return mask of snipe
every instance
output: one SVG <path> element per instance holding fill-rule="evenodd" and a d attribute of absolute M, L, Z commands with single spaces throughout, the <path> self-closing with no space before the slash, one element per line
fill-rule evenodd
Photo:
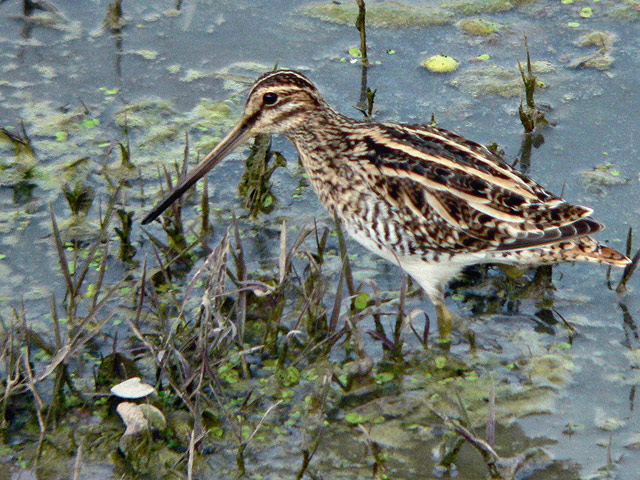
<path fill-rule="evenodd" d="M 539 265 L 567 261 L 582 261 L 624 266 L 630 260 L 615 250 L 600 244 L 590 236 L 604 227 L 590 218 L 591 208 L 569 204 L 508 165 L 485 147 L 445 130 L 425 125 L 361 123 L 338 113 L 325 102 L 316 88 L 306 77 L 296 71 L 282 70 L 261 75 L 250 90 L 242 118 L 232 131 L 142 220 L 143 225 L 151 222 L 207 172 L 245 140 L 259 133 L 283 134 L 296 146 L 308 178 L 324 206 L 339 218 L 351 236 L 371 251 L 401 267 L 421 285 L 436 306 L 441 337 L 450 334 L 451 315 L 444 304 L 444 289 L 448 281 L 466 266 L 481 263 L 499 263 L 515 265 Z"/>

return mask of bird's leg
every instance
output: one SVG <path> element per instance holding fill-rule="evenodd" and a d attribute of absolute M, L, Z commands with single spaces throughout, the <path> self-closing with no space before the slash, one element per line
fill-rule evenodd
<path fill-rule="evenodd" d="M 437 316 L 439 335 L 436 343 L 443 349 L 447 351 L 449 350 L 452 340 L 452 334 L 453 328 L 463 336 L 469 343 L 469 347 L 473 352 L 475 349 L 475 335 L 460 315 L 451 312 L 446 306 L 444 302 L 440 302 L 435 304 Z"/>
<path fill-rule="evenodd" d="M 438 329 L 439 335 L 438 342 L 447 345 L 451 343 L 452 325 L 455 319 L 455 317 L 446 306 L 443 302 L 439 302 L 435 304 L 437 317 Z"/>
<path fill-rule="evenodd" d="M 439 336 L 438 341 L 441 345 L 450 345 L 452 335 L 452 327 L 455 317 L 446 306 L 444 300 L 444 285 L 439 285 L 434 287 L 432 286 L 429 292 L 431 299 L 434 304 L 436 310 Z"/>

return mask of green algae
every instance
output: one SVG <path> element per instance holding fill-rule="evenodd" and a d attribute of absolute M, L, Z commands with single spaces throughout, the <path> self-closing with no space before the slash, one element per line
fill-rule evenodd
<path fill-rule="evenodd" d="M 579 56 L 573 59 L 568 65 L 572 68 L 592 68 L 603 71 L 604 70 L 608 70 L 613 63 L 615 59 L 606 47 L 601 48 L 603 49 L 588 54 Z"/>
<path fill-rule="evenodd" d="M 620 173 L 619 169 L 610 163 L 606 163 L 597 167 L 579 172 L 585 186 L 589 190 L 595 192 L 603 193 L 605 188 L 623 185 L 629 182 L 629 179 L 622 175 Z"/>
<path fill-rule="evenodd" d="M 143 99 L 125 106 L 121 108 L 115 113 L 114 118 L 119 126 L 127 126 L 133 128 L 147 128 L 167 120 L 172 120 L 178 115 L 170 101 L 162 99 L 151 98 L 153 99 Z"/>
<path fill-rule="evenodd" d="M 37 184 L 47 189 L 55 188 L 71 180 L 79 172 L 66 168 L 79 160 L 75 152 L 81 151 L 86 155 L 83 169 L 87 171 L 96 170 L 97 164 L 91 158 L 99 158 L 103 147 L 107 144 L 101 136 L 102 132 L 95 127 L 100 125 L 99 117 L 102 107 L 94 105 L 60 108 L 50 101 L 26 103 L 22 115 L 30 126 L 32 135 L 39 137 L 38 148 L 59 159 L 56 163 L 48 165 L 36 165 L 34 157 L 28 162 L 12 162 L 12 168 L 0 168 L 0 178 L 3 185 L 16 185 L 25 179 L 26 175 L 37 180 Z M 122 107 L 115 112 L 114 119 L 118 125 L 135 131 L 137 144 L 136 161 L 144 168 L 143 172 L 154 173 L 158 155 L 151 150 L 156 146 L 164 145 L 164 156 L 177 158 L 181 155 L 184 132 L 191 128 L 203 131 L 211 130 L 216 133 L 211 136 L 202 135 L 196 146 L 200 149 L 209 149 L 219 140 L 219 136 L 234 123 L 232 106 L 240 101 L 233 96 L 229 101 L 216 102 L 206 99 L 201 100 L 192 111 L 185 114 L 178 113 L 170 102 L 161 99 L 147 98 Z M 83 238 L 87 236 L 77 221 L 71 229 L 73 234 Z M 128 169 L 124 178 L 133 178 L 137 171 Z M 106 98 L 111 99 L 118 89 L 111 92 L 104 88 Z M 108 167 L 108 172 L 111 176 L 115 172 Z M 26 169 L 19 169 L 22 164 Z"/>
<path fill-rule="evenodd" d="M 205 78 L 211 77 L 216 74 L 212 72 L 206 72 L 194 69 L 189 69 L 185 74 L 180 80 L 188 83 Z"/>
<path fill-rule="evenodd" d="M 591 18 L 593 15 L 593 9 L 590 7 L 583 7 L 579 13 L 579 15 L 583 18 Z"/>
<path fill-rule="evenodd" d="M 100 232 L 100 228 L 98 223 L 90 220 L 84 215 L 78 215 L 72 214 L 70 217 L 60 222 L 59 228 L 63 242 L 78 242 L 82 243 L 91 241 L 97 239 Z"/>
<path fill-rule="evenodd" d="M 46 65 L 35 65 L 33 68 L 45 79 L 50 80 L 58 76 L 55 70 L 52 66 Z"/>
<path fill-rule="evenodd" d="M 182 66 L 179 64 L 174 64 L 169 66 L 168 65 L 167 69 L 170 73 L 175 74 L 179 73 L 181 70 Z"/>
<path fill-rule="evenodd" d="M 25 120 L 30 126 L 30 134 L 34 136 L 43 136 L 56 137 L 59 131 L 64 131 L 70 135 L 77 135 L 82 136 L 86 133 L 86 129 L 83 125 L 83 121 L 89 118 L 94 118 L 99 114 L 100 110 L 96 105 L 91 105 L 90 114 L 87 108 L 81 105 L 71 108 L 64 106 L 59 106 L 50 101 L 44 101 L 40 102 L 33 102 L 26 105 L 23 111 Z"/>
<path fill-rule="evenodd" d="M 48 158 L 55 158 L 57 162 L 38 162 L 32 171 L 34 181 L 38 186 L 47 190 L 59 187 L 69 180 L 69 171 L 65 172 L 66 167 L 80 161 L 78 152 L 82 152 L 83 158 L 98 157 L 103 149 L 99 146 L 104 142 L 103 133 L 99 128 L 94 128 L 99 125 L 100 107 L 93 105 L 72 107 L 64 106 L 58 106 L 49 100 L 40 102 L 26 102 L 22 110 L 22 116 L 30 128 L 29 135 L 38 138 L 37 144 L 39 152 L 46 152 Z"/>
<path fill-rule="evenodd" d="M 475 97 L 490 95 L 495 95 L 503 97 L 517 97 L 521 95 L 523 90 L 521 74 L 516 68 L 511 69 L 495 65 L 476 64 L 471 68 L 457 75 L 451 82 L 451 84 L 466 93 Z M 549 62 L 545 61 L 532 61 L 531 63 L 533 72 L 538 74 L 551 73 L 555 70 L 555 66 Z M 546 82 L 538 81 L 538 86 L 543 88 L 547 86 Z"/>
<path fill-rule="evenodd" d="M 521 354 L 508 355 L 484 352 L 462 358 L 447 353 L 425 352 L 427 358 L 413 358 L 394 382 L 396 389 L 373 389 L 358 402 L 339 402 L 344 411 L 335 415 L 334 419 L 328 426 L 331 438 L 343 445 L 342 450 L 328 449 L 334 463 L 344 460 L 341 450 L 353 451 L 346 444 L 353 441 L 350 425 L 357 424 L 377 445 L 395 453 L 389 460 L 404 465 L 411 465 L 411 457 L 404 456 L 403 452 L 411 452 L 412 457 L 429 452 L 436 464 L 451 455 L 452 461 L 465 463 L 456 452 L 462 441 L 453 431 L 443 427 L 442 418 L 450 418 L 474 432 L 482 431 L 489 422 L 495 422 L 496 438 L 494 447 L 498 451 L 512 451 L 508 445 L 514 440 L 512 435 L 503 435 L 516 419 L 531 415 L 552 414 L 557 408 L 557 402 L 566 384 L 570 382 L 575 368 L 566 350 L 553 345 L 543 345 L 534 331 L 519 331 L 507 341 L 513 346 L 520 345 Z M 520 431 L 516 434 L 519 452 L 536 445 Z M 495 396 L 495 405 L 493 409 L 487 400 L 492 390 Z M 505 368 L 509 360 L 512 368 Z"/>
<path fill-rule="evenodd" d="M 414 6 L 399 2 L 376 3 L 367 2 L 367 25 L 374 27 L 409 27 L 443 25 L 453 22 L 454 18 L 453 13 L 439 7 L 425 7 L 418 9 Z M 342 3 L 328 2 L 307 5 L 301 9 L 303 14 L 328 22 L 342 24 L 354 24 L 358 14 L 358 9 L 355 2 L 346 2 Z"/>
<path fill-rule="evenodd" d="M 452 57 L 445 55 L 438 54 L 427 58 L 422 62 L 422 66 L 434 73 L 449 73 L 457 70 L 459 65 L 459 61 Z"/>
<path fill-rule="evenodd" d="M 16 186 L 23 182 L 31 181 L 34 177 L 35 163 L 16 163 L 11 164 L 10 166 L 6 166 L 0 165 L 0 186 L 7 187 Z"/>
<path fill-rule="evenodd" d="M 373 27 L 418 27 L 444 25 L 454 23 L 457 19 L 470 16 L 507 11 L 512 9 L 523 3 L 528 3 L 535 0 L 514 0 L 510 1 L 498 0 L 458 1 L 438 6 L 416 5 L 397 1 L 379 2 L 367 2 L 367 24 Z M 358 6 L 353 2 L 322 2 L 308 5 L 301 8 L 302 14 L 328 22 L 342 24 L 354 24 L 358 14 Z"/>
<path fill-rule="evenodd" d="M 594 30 L 584 34 L 577 40 L 576 44 L 581 47 L 590 46 L 597 46 L 601 47 L 606 46 L 610 46 L 617 42 L 618 37 L 615 33 L 608 31 Z"/>
<path fill-rule="evenodd" d="M 473 36 L 487 36 L 498 32 L 501 28 L 500 24 L 478 17 L 470 17 L 472 18 L 467 18 L 460 21 L 455 25 L 464 32 Z"/>
<path fill-rule="evenodd" d="M 149 151 L 149 155 L 136 155 L 137 165 L 145 166 L 151 163 L 155 157 L 152 151 L 157 147 L 162 145 L 166 147 L 168 143 L 173 145 L 173 151 L 168 154 L 165 149 L 164 156 L 176 158 L 176 154 L 184 147 L 172 144 L 176 142 L 183 142 L 185 131 L 193 130 L 208 133 L 199 135 L 195 143 L 197 150 L 209 150 L 220 140 L 220 136 L 234 124 L 236 112 L 234 106 L 238 104 L 239 100 L 233 96 L 228 100 L 217 102 L 207 98 L 202 98 L 191 111 L 184 113 L 178 113 L 170 102 L 158 99 L 147 99 L 125 106 L 116 112 L 115 117 L 118 124 L 137 131 L 137 143 L 139 148 L 144 151 Z"/>
<path fill-rule="evenodd" d="M 155 60 L 158 56 L 159 55 L 157 51 L 150 50 L 144 49 L 139 49 L 141 50 L 136 50 L 129 52 L 128 53 L 139 56 L 145 59 L 146 60 Z"/>
<path fill-rule="evenodd" d="M 140 140 L 140 148 L 145 149 L 151 147 L 164 145 L 167 142 L 177 140 L 184 136 L 184 129 L 182 123 L 169 123 L 171 124 L 157 125 L 152 125 L 145 130 L 144 134 Z"/>
<path fill-rule="evenodd" d="M 593 30 L 584 34 L 574 43 L 581 47 L 593 46 L 602 47 L 593 52 L 573 58 L 569 63 L 569 67 L 574 68 L 593 68 L 599 70 L 605 70 L 609 69 L 615 59 L 611 54 L 613 44 L 617 42 L 617 35 L 608 31 Z"/>
<path fill-rule="evenodd" d="M 640 1 L 636 0 L 615 0 L 615 5 L 606 11 L 606 15 L 618 19 L 630 21 L 636 21 L 640 20 Z"/>
<path fill-rule="evenodd" d="M 514 69 L 507 69 L 493 65 L 495 66 L 477 68 L 463 72 L 452 80 L 451 84 L 466 93 L 475 97 L 487 95 L 496 95 L 504 97 L 514 97 L 519 96 L 522 90 L 521 81 Z"/>
<path fill-rule="evenodd" d="M 533 3 L 537 0 L 482 0 L 478 1 L 472 0 L 468 1 L 454 1 L 448 4 L 447 8 L 449 8 L 457 14 L 465 16 L 478 15 L 509 11 L 522 4 Z"/>
<path fill-rule="evenodd" d="M 345 409 L 345 414 L 357 414 L 370 420 L 380 415 L 389 420 L 401 417 L 405 426 L 416 424 L 429 424 L 433 420 L 429 412 L 420 407 L 426 403 L 443 415 L 459 416 L 459 399 L 463 402 L 472 427 L 484 425 L 488 415 L 487 395 L 491 389 L 495 389 L 496 403 L 500 406 L 495 413 L 496 421 L 508 424 L 515 418 L 536 414 L 553 413 L 558 394 L 569 383 L 576 368 L 571 360 L 569 351 L 554 345 L 544 345 L 534 332 L 522 331 L 515 334 L 509 341 L 521 348 L 521 354 L 508 359 L 500 355 L 485 352 L 471 359 L 462 359 L 455 356 L 429 352 L 426 358 L 405 369 L 402 376 L 391 379 L 392 387 L 374 384 L 367 386 L 365 393 L 354 396 L 355 392 L 344 395 L 339 404 Z M 514 366 L 505 370 L 507 363 Z"/>
<path fill-rule="evenodd" d="M 615 431 L 625 426 L 628 422 L 627 420 L 616 417 L 611 416 L 607 416 L 606 412 L 601 408 L 597 407 L 595 412 L 594 421 L 595 425 L 601 430 L 609 432 Z"/>
<path fill-rule="evenodd" d="M 65 40 L 77 38 L 82 32 L 82 26 L 80 22 L 76 21 L 71 21 L 63 15 L 61 11 L 55 8 L 45 8 L 41 11 L 32 12 L 32 14 L 24 17 L 24 21 L 34 25 L 44 27 L 66 33 Z"/>
<path fill-rule="evenodd" d="M 191 125 L 196 128 L 208 130 L 212 128 L 225 129 L 234 123 L 233 114 L 240 115 L 233 107 L 233 101 L 216 101 L 206 98 L 202 98 L 188 116 L 195 120 Z"/>

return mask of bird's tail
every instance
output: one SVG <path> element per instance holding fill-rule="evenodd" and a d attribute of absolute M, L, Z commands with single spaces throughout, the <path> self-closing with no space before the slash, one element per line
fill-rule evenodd
<path fill-rule="evenodd" d="M 571 241 L 558 244 L 556 247 L 562 250 L 564 261 L 582 261 L 606 264 L 619 267 L 623 267 L 630 263 L 630 259 L 621 253 L 612 248 L 603 245 L 591 237 L 585 236 Z"/>
<path fill-rule="evenodd" d="M 630 263 L 630 259 L 619 252 L 609 247 L 603 245 L 593 238 L 589 236 L 581 237 L 541 247 L 537 247 L 519 250 L 511 252 L 501 252 L 503 258 L 496 258 L 495 261 L 507 263 L 511 260 L 515 260 L 515 263 L 547 264 L 551 264 L 561 262 L 585 262 L 606 264 L 618 267 L 623 267 Z M 517 260 L 509 258 L 512 255 L 516 256 Z"/>

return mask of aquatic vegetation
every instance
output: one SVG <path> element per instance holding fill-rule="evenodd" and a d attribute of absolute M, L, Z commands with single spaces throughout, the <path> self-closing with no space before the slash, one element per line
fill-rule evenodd
<path fill-rule="evenodd" d="M 492 65 L 493 66 L 479 66 L 465 71 L 461 73 L 452 80 L 451 84 L 459 88 L 464 92 L 473 96 L 496 95 L 507 97 L 513 97 L 518 96 L 521 90 L 521 82 L 515 70 Z"/>
<path fill-rule="evenodd" d="M 611 46 L 617 42 L 618 38 L 616 34 L 608 31 L 603 31 L 595 30 L 584 34 L 576 41 L 577 45 L 582 47 L 589 46 Z"/>
<path fill-rule="evenodd" d="M 0 127 L 0 145 L 9 145 L 13 150 L 13 161 L 9 161 L 0 163 L 0 187 L 10 187 L 14 192 L 14 202 L 23 203 L 31 199 L 32 192 L 35 187 L 35 178 L 37 175 L 37 166 L 36 157 L 30 139 L 27 135 L 23 124 L 22 123 L 20 133 L 12 131 L 4 127 Z"/>
<path fill-rule="evenodd" d="M 499 24 L 479 17 L 471 17 L 459 21 L 456 25 L 459 28 L 464 32 L 470 35 L 477 36 L 487 36 L 499 32 L 500 28 L 501 28 Z"/>
<path fill-rule="evenodd" d="M 593 192 L 604 193 L 606 188 L 623 185 L 629 182 L 629 179 L 624 176 L 612 163 L 606 163 L 591 169 L 581 171 L 580 174 L 586 187 Z"/>
<path fill-rule="evenodd" d="M 367 2 L 367 25 L 374 27 L 385 27 L 396 26 L 411 27 L 447 24 L 453 22 L 453 13 L 438 7 L 424 7 L 417 10 L 415 6 L 397 2 L 377 3 Z M 354 24 L 358 14 L 358 8 L 355 2 L 345 2 L 339 3 L 327 2 L 308 5 L 301 8 L 302 13 L 328 22 L 344 24 Z"/>
<path fill-rule="evenodd" d="M 637 0 L 614 0 L 612 9 L 606 9 L 606 14 L 614 18 L 630 21 L 635 21 L 640 20 L 640 2 Z"/>
<path fill-rule="evenodd" d="M 605 46 L 601 50 L 575 58 L 571 61 L 570 66 L 573 68 L 594 68 L 598 70 L 607 70 L 615 60 Z"/>
<path fill-rule="evenodd" d="M 487 65 L 483 63 L 474 65 L 457 75 L 450 83 L 464 92 L 475 97 L 479 96 L 494 95 L 505 97 L 515 97 L 520 95 L 522 90 L 522 77 L 520 73 L 517 69 L 507 68 L 497 65 Z M 532 73 L 546 73 L 553 72 L 555 68 L 549 61 L 534 61 L 531 61 Z M 547 84 L 538 81 L 536 86 L 544 88 Z"/>
<path fill-rule="evenodd" d="M 114 117 L 120 127 L 137 128 L 146 129 L 160 123 L 166 123 L 167 120 L 173 120 L 177 117 L 177 113 L 171 103 L 162 99 L 146 99 L 125 106 L 121 108 L 115 113 Z"/>
<path fill-rule="evenodd" d="M 277 200 L 271 191 L 271 184 L 270 180 L 271 176 L 276 169 L 280 167 L 286 167 L 286 161 L 282 155 L 277 152 L 271 152 L 271 141 L 270 136 L 265 135 L 256 137 L 250 154 L 246 160 L 246 168 L 238 186 L 238 190 L 239 196 L 246 199 L 245 206 L 251 215 L 255 217 L 260 213 L 269 213 L 275 208 Z M 274 160 L 273 166 L 268 166 L 272 159 Z"/>
<path fill-rule="evenodd" d="M 129 52 L 129 53 L 140 56 L 141 57 L 146 60 L 154 60 L 158 57 L 158 53 L 157 51 L 141 49 L 142 50 L 137 50 Z"/>
<path fill-rule="evenodd" d="M 459 64 L 458 60 L 448 56 L 444 55 L 435 55 L 430 57 L 429 57 L 422 62 L 422 66 L 435 73 L 448 73 L 457 70 Z"/>
<path fill-rule="evenodd" d="M 519 4 L 531 2 L 536 0 L 518 0 L 514 1 L 496 0 L 481 0 L 477 1 L 456 0 L 437 6 L 412 4 L 398 1 L 382 2 L 371 1 L 366 3 L 367 24 L 373 27 L 421 27 L 450 24 L 463 17 L 506 11 L 516 8 Z M 308 5 L 301 8 L 303 14 L 328 22 L 354 25 L 358 14 L 358 8 L 355 2 L 323 2 Z"/>

